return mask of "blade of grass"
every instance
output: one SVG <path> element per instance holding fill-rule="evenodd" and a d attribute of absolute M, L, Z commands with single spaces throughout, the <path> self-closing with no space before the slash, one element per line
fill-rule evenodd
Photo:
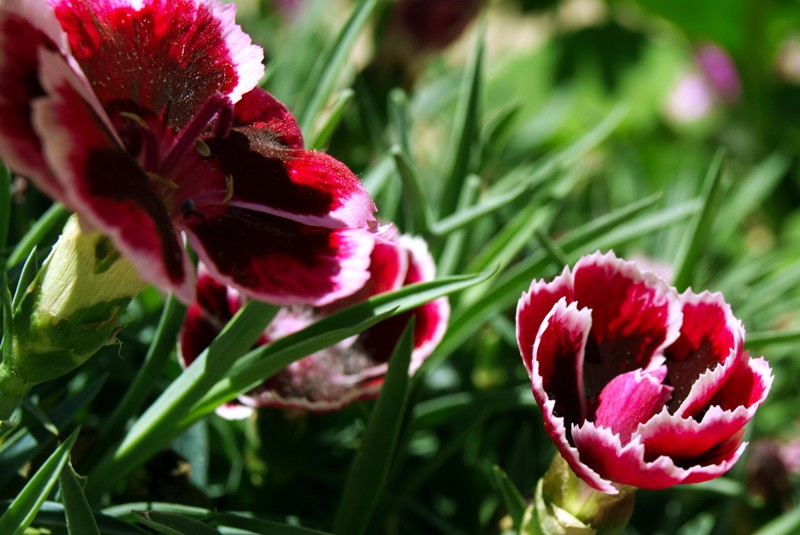
<path fill-rule="evenodd" d="M 136 517 L 137 521 L 163 535 L 220 535 L 220 532 L 212 527 L 200 521 L 174 513 L 154 511 L 147 511 L 145 512 L 137 512 Z"/>
<path fill-rule="evenodd" d="M 79 481 L 79 477 L 75 472 L 69 460 L 62 470 L 59 479 L 61 494 L 66 516 L 66 522 L 69 535 L 101 535 L 98 526 L 91 509 L 84 495 L 82 486 Z"/>
<path fill-rule="evenodd" d="M 418 170 L 409 157 L 400 146 L 394 146 L 390 150 L 395 162 L 397 171 L 401 178 L 407 195 L 403 195 L 404 205 L 406 216 L 407 231 L 428 236 L 432 226 L 433 217 L 431 213 L 428 198 L 425 194 L 420 175 Z"/>
<path fill-rule="evenodd" d="M 414 323 L 413 319 L 408 324 L 389 361 L 389 366 L 380 394 L 363 435 L 362 444 L 349 470 L 334 522 L 334 533 L 344 535 L 359 535 L 365 532 L 385 486 L 393 458 L 405 411 L 408 394 L 408 372 L 413 344 Z"/>
<path fill-rule="evenodd" d="M 329 535 L 328 533 L 304 527 L 285 524 L 227 513 L 218 513 L 216 516 L 217 523 L 221 526 L 248 530 L 254 533 L 267 533 L 271 535 Z"/>
<path fill-rule="evenodd" d="M 754 535 L 795 535 L 800 529 L 800 507 L 795 507 L 761 527 Z"/>
<path fill-rule="evenodd" d="M 297 106 L 300 127 L 302 132 L 311 132 L 318 118 L 320 112 L 325 105 L 333 91 L 356 40 L 371 17 L 380 0 L 363 0 L 356 5 L 351 16 L 328 51 L 321 55 L 313 72 L 309 79 L 316 82 L 307 85 L 312 93 L 302 102 Z"/>
<path fill-rule="evenodd" d="M 464 253 L 464 244 L 466 237 L 466 229 L 461 229 L 453 232 L 448 235 L 438 259 L 437 266 L 437 271 L 440 277 L 455 273 L 459 265 Z M 464 188 L 461 190 L 458 207 L 458 211 L 466 209 L 474 203 L 478 196 L 481 183 L 480 178 L 474 175 L 470 175 L 466 180 Z"/>
<path fill-rule="evenodd" d="M 70 213 L 66 208 L 59 204 L 54 204 L 43 214 L 17 244 L 7 260 L 7 266 L 11 267 L 21 262 L 27 258 L 32 250 L 42 241 L 44 237 L 54 229 L 63 227 L 70 215 Z"/>
<path fill-rule="evenodd" d="M 705 245 L 721 199 L 721 182 L 723 166 L 725 155 L 724 151 L 720 150 L 715 154 L 704 181 L 701 197 L 702 206 L 700 211 L 690 223 L 675 262 L 675 273 L 672 284 L 681 292 L 692 284 L 696 266 L 701 252 Z"/>
<path fill-rule="evenodd" d="M 388 98 L 388 110 L 390 127 L 395 138 L 394 142 L 398 145 L 405 154 L 411 154 L 411 145 L 409 140 L 410 124 L 410 115 L 408 107 L 409 105 L 407 96 L 402 89 L 396 88 L 390 91 Z"/>
<path fill-rule="evenodd" d="M 6 270 L 7 247 L 9 240 L 9 235 L 11 212 L 11 176 L 8 167 L 0 160 L 0 270 Z"/>
<path fill-rule="evenodd" d="M 475 46 L 465 69 L 452 131 L 454 135 L 451 148 L 448 152 L 448 171 L 441 200 L 439 213 L 440 217 L 451 214 L 457 206 L 460 190 L 469 172 L 470 159 L 473 152 L 472 148 L 476 140 L 480 120 L 479 115 L 480 96 L 481 92 L 483 55 L 485 46 L 484 30 L 482 27 L 476 38 Z"/>
<path fill-rule="evenodd" d="M 69 453 L 77 438 L 79 431 L 77 428 L 63 443 L 59 445 L 23 488 L 0 518 L 0 533 L 11 535 L 21 535 L 32 523 L 38 511 L 52 490 L 67 460 Z"/>
<path fill-rule="evenodd" d="M 522 520 L 527 505 L 521 493 L 500 466 L 494 465 L 493 470 L 495 482 L 501 494 L 507 510 L 513 521 L 513 524 L 517 530 L 521 530 Z"/>
<path fill-rule="evenodd" d="M 39 266 L 37 258 L 37 248 L 35 245 L 30 252 L 24 264 L 19 277 L 12 302 L 12 310 L 16 310 L 30 285 L 36 277 L 39 271 Z"/>
<path fill-rule="evenodd" d="M 226 374 L 236 360 L 254 343 L 277 312 L 278 307 L 255 301 L 251 301 L 242 308 L 212 343 L 161 395 L 134 424 L 116 450 L 102 461 L 90 475 L 86 490 L 87 497 L 93 501 L 99 498 L 106 488 L 131 470 L 151 452 L 156 451 L 173 437 L 176 424 L 186 413 L 190 407 Z M 129 452 L 142 452 L 137 457 Z"/>
<path fill-rule="evenodd" d="M 217 406 L 254 387 L 292 362 L 360 332 L 369 326 L 389 317 L 412 309 L 439 297 L 457 292 L 488 279 L 494 273 L 484 273 L 475 275 L 452 276 L 424 283 L 412 284 L 396 291 L 378 295 L 325 318 L 302 330 L 251 351 L 235 364 L 227 377 L 216 385 L 196 404 L 191 413 L 180 425 L 186 425 L 211 412 Z"/>
<path fill-rule="evenodd" d="M 158 377 L 173 351 L 187 309 L 174 296 L 170 295 L 166 302 L 153 340 L 150 345 L 142 365 L 132 383 L 106 423 L 102 427 L 98 437 L 85 461 L 85 466 L 90 469 L 106 455 L 109 448 L 124 436 L 124 429 L 128 422 L 141 408 L 150 394 Z"/>
<path fill-rule="evenodd" d="M 348 88 L 343 90 L 338 93 L 327 117 L 323 125 L 321 125 L 314 135 L 309 145 L 310 148 L 320 150 L 326 147 L 352 101 L 355 95 L 354 91 Z"/>

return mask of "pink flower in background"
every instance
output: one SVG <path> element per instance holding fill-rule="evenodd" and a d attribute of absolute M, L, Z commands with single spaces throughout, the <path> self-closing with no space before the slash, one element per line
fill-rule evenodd
<path fill-rule="evenodd" d="M 373 240 L 369 227 L 373 226 L 375 207 L 360 182 L 346 166 L 323 153 L 305 150 L 298 126 L 286 107 L 256 85 L 263 74 L 263 52 L 234 22 L 235 7 L 212 0 L 4 0 L 0 8 L 0 154 L 16 173 L 26 176 L 51 197 L 78 213 L 83 224 L 105 232 L 145 279 L 191 303 L 195 295 L 195 274 L 181 235 L 185 236 L 213 275 L 248 296 L 281 304 L 325 304 L 351 293 L 364 284 Z"/>
<path fill-rule="evenodd" d="M 250 413 L 249 407 L 270 406 L 291 407 L 316 411 L 326 411 L 338 409 L 356 400 L 375 397 L 379 393 L 390 357 L 409 318 L 415 316 L 414 348 L 409 371 L 412 375 L 431 353 L 443 336 L 449 315 L 449 305 L 446 298 L 439 298 L 412 311 L 390 318 L 351 338 L 297 361 L 233 403 L 221 408 L 220 414 L 227 417 L 243 417 Z M 353 295 L 320 308 L 298 306 L 283 308 L 267 328 L 259 343 L 264 344 L 287 336 L 340 309 L 373 296 L 398 289 L 408 284 L 433 280 L 435 276 L 435 265 L 424 241 L 418 238 L 401 236 L 388 240 L 378 237 L 371 256 L 370 277 L 366 284 Z M 180 351 L 183 364 L 189 365 L 208 345 L 243 303 L 236 292 L 218 282 L 201 269 L 198 284 L 198 301 L 190 307 L 181 337 Z"/>
<path fill-rule="evenodd" d="M 733 60 L 725 50 L 716 45 L 709 43 L 699 47 L 694 54 L 695 61 L 699 69 L 681 75 L 675 87 L 669 95 L 665 108 L 666 115 L 675 123 L 690 123 L 705 118 L 719 105 L 729 105 L 739 101 L 741 97 L 741 82 Z"/>
<path fill-rule="evenodd" d="M 572 271 L 568 268 L 551 282 L 535 281 L 519 301 L 517 312 L 517 336 L 523 362 L 531 378 L 534 396 L 543 413 L 546 429 L 573 470 L 591 486 L 603 492 L 616 493 L 618 484 L 657 489 L 679 484 L 701 482 L 724 474 L 744 451 L 743 428 L 766 397 L 772 382 L 771 368 L 763 358 L 752 359 L 743 349 L 745 331 L 719 293 L 679 293 L 652 272 L 640 270 L 637 264 L 616 258 L 613 253 L 583 256 Z"/>
<path fill-rule="evenodd" d="M 458 37 L 475 17 L 484 3 L 484 0 L 401 0 L 395 4 L 391 12 L 388 32 L 391 37 L 388 41 L 392 43 L 396 39 L 407 40 L 411 46 L 410 52 L 434 51 L 444 48 Z"/>

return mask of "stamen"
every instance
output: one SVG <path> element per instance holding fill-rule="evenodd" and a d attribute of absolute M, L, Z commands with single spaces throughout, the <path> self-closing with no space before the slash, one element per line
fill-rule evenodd
<path fill-rule="evenodd" d="M 205 158 L 211 156 L 211 151 L 208 145 L 201 139 L 197 139 L 195 142 L 195 148 L 200 155 Z"/>
<path fill-rule="evenodd" d="M 169 153 L 162 162 L 159 171 L 162 176 L 168 176 L 178 163 L 188 149 L 195 144 L 195 142 L 206 129 L 213 118 L 228 108 L 232 108 L 232 103 L 228 97 L 217 92 L 209 98 L 205 103 L 183 128 Z"/>
<path fill-rule="evenodd" d="M 146 172 L 149 179 L 158 184 L 162 186 L 166 187 L 170 189 L 178 189 L 179 185 L 175 182 L 171 180 L 167 179 L 160 175 L 156 173 L 152 172 Z"/>
<path fill-rule="evenodd" d="M 227 204 L 230 201 L 234 194 L 234 189 L 233 176 L 228 174 L 225 178 L 226 184 L 226 194 L 222 201 L 223 204 Z"/>
<path fill-rule="evenodd" d="M 137 114 L 130 112 L 120 112 L 119 116 L 129 119 L 138 124 L 137 125 L 146 130 L 149 130 L 149 127 L 142 117 Z"/>

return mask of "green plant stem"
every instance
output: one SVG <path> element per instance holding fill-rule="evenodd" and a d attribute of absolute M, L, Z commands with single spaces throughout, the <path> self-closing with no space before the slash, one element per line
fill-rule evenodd
<path fill-rule="evenodd" d="M 110 446 L 118 441 L 123 435 L 124 428 L 128 422 L 139 410 L 152 390 L 155 381 L 163 369 L 172 352 L 186 312 L 186 307 L 171 294 L 166 302 L 153 342 L 150 347 L 144 361 L 131 386 L 104 426 L 91 452 L 84 462 L 86 467 L 92 468 L 106 453 Z"/>
<path fill-rule="evenodd" d="M 63 226 L 71 214 L 66 208 L 59 204 L 54 204 L 42 215 L 19 242 L 9 256 L 7 263 L 8 267 L 13 266 L 25 260 L 28 256 L 31 250 L 41 242 L 44 236 L 54 228 L 58 226 Z"/>

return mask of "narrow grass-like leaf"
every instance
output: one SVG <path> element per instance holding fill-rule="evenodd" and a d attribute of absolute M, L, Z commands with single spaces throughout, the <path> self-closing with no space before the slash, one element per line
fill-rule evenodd
<path fill-rule="evenodd" d="M 364 186 L 372 197 L 375 197 L 382 192 L 384 187 L 394 175 L 396 170 L 396 166 L 393 155 L 389 154 L 382 158 L 362 176 Z"/>
<path fill-rule="evenodd" d="M 39 268 L 37 256 L 37 248 L 35 245 L 31 250 L 24 264 L 19 277 L 11 306 L 12 310 L 16 310 L 30 285 L 34 280 L 39 272 Z"/>
<path fill-rule="evenodd" d="M 236 360 L 254 343 L 277 312 L 278 307 L 254 301 L 245 305 L 227 325 L 214 341 L 162 394 L 133 425 L 120 446 L 91 473 L 86 492 L 90 500 L 98 499 L 103 491 L 174 437 L 177 422 L 184 417 L 189 408 L 226 374 Z"/>
<path fill-rule="evenodd" d="M 46 235 L 55 229 L 63 227 L 70 215 L 70 213 L 66 208 L 59 204 L 54 204 L 43 214 L 17 244 L 7 260 L 7 266 L 11 267 L 21 262 L 27 258 L 34 247 L 38 245 Z"/>
<path fill-rule="evenodd" d="M 190 518 L 174 513 L 155 511 L 137 512 L 137 521 L 163 535 L 220 535 L 220 532 L 207 524 L 194 519 Z"/>
<path fill-rule="evenodd" d="M 466 237 L 466 229 L 461 229 L 453 232 L 448 235 L 437 263 L 437 271 L 440 276 L 450 275 L 456 271 L 464 254 L 464 244 Z M 470 175 L 465 182 L 464 187 L 460 193 L 460 197 L 458 206 L 458 210 L 465 210 L 474 203 L 478 196 L 481 183 L 480 178 L 474 175 Z"/>
<path fill-rule="evenodd" d="M 13 316 L 12 307 L 13 299 L 9 290 L 7 273 L 4 269 L 0 271 L 0 313 L 2 313 L 2 323 L 3 329 L 0 341 L 0 351 L 2 355 L 2 360 L 7 362 L 11 360 L 13 347 Z M 8 404 L 3 399 L 0 403 L 5 406 L 0 407 L 0 420 L 6 420 L 10 415 Z M 13 406 L 10 410 L 13 411 Z"/>
<path fill-rule="evenodd" d="M 51 501 L 46 501 L 39 510 L 35 520 L 37 528 L 45 528 L 50 530 L 55 534 L 61 534 L 66 533 L 65 509 L 62 503 Z M 99 530 L 102 535 L 143 535 L 143 530 L 138 527 L 101 513 L 94 514 Z"/>
<path fill-rule="evenodd" d="M 692 284 L 696 266 L 701 252 L 706 245 L 710 229 L 713 222 L 721 199 L 721 181 L 725 152 L 721 150 L 715 154 L 704 181 L 701 197 L 702 206 L 700 211 L 691 222 L 675 260 L 675 273 L 672 283 L 680 292 Z"/>
<path fill-rule="evenodd" d="M 448 153 L 448 170 L 441 201 L 439 213 L 440 217 L 451 214 L 458 204 L 459 192 L 468 174 L 473 145 L 476 140 L 478 131 L 480 98 L 482 79 L 482 69 L 484 49 L 484 33 L 482 29 L 478 34 L 474 48 L 465 70 L 452 132 L 453 132 L 452 146 Z"/>
<path fill-rule="evenodd" d="M 432 219 L 428 198 L 425 193 L 420 175 L 418 170 L 409 157 L 400 146 L 396 146 L 389 150 L 394 158 L 397 170 L 402 180 L 405 190 L 408 194 L 403 196 L 407 226 L 413 226 L 413 228 L 407 228 L 408 232 L 426 235 L 431 231 Z"/>
<path fill-rule="evenodd" d="M 751 293 L 752 297 L 738 308 L 738 313 L 744 317 L 748 317 L 763 309 L 771 303 L 776 301 L 785 299 L 786 295 L 800 284 L 800 262 L 794 262 L 784 267 L 777 272 L 753 285 Z"/>
<path fill-rule="evenodd" d="M 796 535 L 800 529 L 800 507 L 794 507 L 780 516 L 766 524 L 752 535 Z"/>
<path fill-rule="evenodd" d="M 733 223 L 744 220 L 748 215 L 761 206 L 764 201 L 775 189 L 788 171 L 791 164 L 791 158 L 781 153 L 774 153 L 761 162 L 750 172 L 732 186 L 725 202 L 719 207 L 718 224 L 714 226 L 714 239 L 717 243 L 725 241 L 734 235 L 741 227 Z"/>
<path fill-rule="evenodd" d="M 527 506 L 525 500 L 520 492 L 505 472 L 498 466 L 494 464 L 493 471 L 496 485 L 500 491 L 508 513 L 511 517 L 514 525 L 517 530 L 521 529 L 523 515 Z"/>
<path fill-rule="evenodd" d="M 334 101 L 323 125 L 321 125 L 308 145 L 313 149 L 324 149 L 328 144 L 334 132 L 339 125 L 355 95 L 355 92 L 349 88 L 343 90 L 338 93 Z"/>
<path fill-rule="evenodd" d="M 485 198 L 479 203 L 454 213 L 438 221 L 433 225 L 432 232 L 434 235 L 443 236 L 461 228 L 499 209 L 507 206 L 521 195 L 528 190 L 527 184 L 505 193 Z"/>
<path fill-rule="evenodd" d="M 84 495 L 81 483 L 70 462 L 67 462 L 61 472 L 59 479 L 61 494 L 66 516 L 66 521 L 69 535 L 101 535 L 92 511 Z"/>
<path fill-rule="evenodd" d="M 217 525 L 226 527 L 235 528 L 252 531 L 253 533 L 275 535 L 329 535 L 328 533 L 300 526 L 285 524 L 249 517 L 244 517 L 240 515 L 228 513 L 219 513 L 214 517 Z"/>
<path fill-rule="evenodd" d="M 79 432 L 77 428 L 51 455 L 38 470 L 19 493 L 0 519 L 0 533 L 10 535 L 21 535 L 32 523 L 37 513 L 58 480 L 60 473 L 68 459 L 69 453 L 77 438 Z"/>
<path fill-rule="evenodd" d="M 413 345 L 414 322 L 413 317 L 406 327 L 389 361 L 389 366 L 380 394 L 363 435 L 361 446 L 349 470 L 334 522 L 334 533 L 341 535 L 359 535 L 366 531 L 375 508 L 382 494 L 392 462 L 405 411 L 408 388 L 408 371 Z"/>
<path fill-rule="evenodd" d="M 124 435 L 123 431 L 128 422 L 141 408 L 151 393 L 155 383 L 172 353 L 186 313 L 186 307 L 171 294 L 165 304 L 158 326 L 143 363 L 123 397 L 108 420 L 101 428 L 100 434 L 93 445 L 90 455 L 85 461 L 85 466 L 92 467 L 106 454 L 111 445 L 117 443 Z"/>
<path fill-rule="evenodd" d="M 355 43 L 379 3 L 379 0 L 362 0 L 356 6 L 352 14 L 335 41 L 327 52 L 321 55 L 313 72 L 309 78 L 315 82 L 307 85 L 312 93 L 295 109 L 301 110 L 298 114 L 301 131 L 306 132 L 312 131 L 320 113 L 333 91 Z"/>
<path fill-rule="evenodd" d="M 388 110 L 390 127 L 395 139 L 394 142 L 397 143 L 405 154 L 411 154 L 411 145 L 409 140 L 410 124 L 410 116 L 408 108 L 408 100 L 405 93 L 402 89 L 396 88 L 389 92 L 388 101 Z"/>
<path fill-rule="evenodd" d="M 55 440 L 54 436 L 41 424 L 34 426 L 21 426 L 0 445 L 0 487 L 5 486 L 25 464 L 30 462 Z M 64 399 L 49 412 L 51 421 L 57 428 L 62 429 L 71 423 L 77 414 L 88 406 L 90 402 L 94 399 L 104 384 L 105 380 L 95 380 Z"/>
<path fill-rule="evenodd" d="M 299 331 L 267 345 L 255 349 L 236 362 L 228 375 L 208 392 L 201 401 L 196 404 L 189 417 L 181 422 L 182 427 L 188 426 L 198 418 L 213 411 L 219 405 L 256 386 L 294 361 L 311 354 L 351 336 L 391 316 L 410 310 L 441 296 L 451 294 L 487 280 L 493 273 L 447 277 L 428 282 L 409 285 L 395 291 L 376 296 L 331 315 Z"/>
<path fill-rule="evenodd" d="M 8 167 L 0 160 L 0 270 L 6 269 L 6 250 L 9 240 L 9 233 L 11 213 L 11 176 Z"/>
<path fill-rule="evenodd" d="M 549 257 L 554 266 L 561 267 L 568 265 L 569 261 L 566 256 L 563 250 L 553 241 L 540 230 L 537 229 L 535 233 L 537 239 Z"/>
<path fill-rule="evenodd" d="M 751 349 L 757 347 L 761 347 L 769 345 L 790 343 L 795 344 L 800 342 L 800 329 L 794 329 L 790 330 L 763 331 L 759 332 L 748 332 L 746 338 L 745 347 Z"/>
<path fill-rule="evenodd" d="M 532 396 L 530 384 L 517 387 L 509 388 L 502 388 L 471 392 L 459 392 L 440 396 L 418 403 L 414 408 L 411 426 L 412 430 L 428 429 L 452 423 L 466 414 L 471 414 L 485 408 L 489 413 L 501 412 L 521 408 L 532 408 L 536 406 Z"/>

